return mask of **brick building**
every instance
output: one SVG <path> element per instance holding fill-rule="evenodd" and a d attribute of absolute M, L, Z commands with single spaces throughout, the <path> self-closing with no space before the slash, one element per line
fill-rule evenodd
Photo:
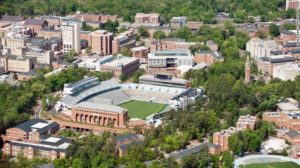
<path fill-rule="evenodd" d="M 170 24 L 171 28 L 176 30 L 179 29 L 184 28 L 182 27 L 186 26 L 187 22 L 187 17 L 183 16 L 179 17 L 172 17 L 171 21 L 170 21 L 171 23 Z"/>
<path fill-rule="evenodd" d="M 291 9 L 297 9 L 299 6 L 299 1 L 297 0 L 286 0 L 286 10 Z"/>
<path fill-rule="evenodd" d="M 282 32 L 281 30 L 280 37 L 280 41 L 284 44 L 289 41 L 296 41 L 296 32 L 293 30 L 283 30 Z"/>
<path fill-rule="evenodd" d="M 122 74 L 126 76 L 127 77 L 133 74 L 139 67 L 139 59 L 130 57 L 117 56 L 119 57 L 110 62 L 104 63 L 106 64 L 101 65 L 100 70 L 100 71 L 105 72 L 110 72 L 112 73 L 114 77 L 119 78 Z"/>
<path fill-rule="evenodd" d="M 119 53 L 120 52 L 122 48 L 131 48 L 135 46 L 135 45 L 137 34 L 133 32 L 135 31 L 129 30 L 118 35 L 113 39 L 112 44 L 112 53 L 115 54 Z"/>
<path fill-rule="evenodd" d="M 300 133 L 296 131 L 292 130 L 288 131 L 283 135 L 283 137 L 284 139 L 292 145 L 297 146 L 299 146 L 300 144 Z"/>
<path fill-rule="evenodd" d="M 296 59 L 293 57 L 289 55 L 272 55 L 274 56 L 267 57 L 263 57 L 259 58 L 257 62 L 258 70 L 261 73 L 267 75 L 273 75 L 273 70 L 274 66 L 283 65 L 285 64 L 294 62 Z"/>
<path fill-rule="evenodd" d="M 254 130 L 256 121 L 257 121 L 257 117 L 255 116 L 246 115 L 244 116 L 240 116 L 236 124 L 236 128 L 239 129 L 250 129 Z"/>
<path fill-rule="evenodd" d="M 230 128 L 222 130 L 219 132 L 215 132 L 213 135 L 213 144 L 217 144 L 220 145 L 221 149 L 222 152 L 228 150 L 229 148 L 228 144 L 229 142 L 229 137 L 233 134 L 241 130 L 242 129 L 238 129 L 235 127 L 230 127 Z"/>
<path fill-rule="evenodd" d="M 31 32 L 32 36 L 34 36 L 38 33 L 37 32 L 43 29 L 48 26 L 48 22 L 46 20 L 38 19 L 28 19 L 25 21 L 25 25 L 29 27 L 30 27 Z"/>
<path fill-rule="evenodd" d="M 195 54 L 194 59 L 195 63 L 199 64 L 200 63 L 204 63 L 208 65 L 211 65 L 215 63 L 216 62 L 224 62 L 224 57 L 221 56 L 220 53 L 219 53 L 215 51 L 216 52 L 208 51 L 199 51 L 195 52 Z"/>
<path fill-rule="evenodd" d="M 148 49 L 144 46 L 141 46 L 137 47 L 131 48 L 131 52 L 133 57 L 140 59 L 140 61 L 145 61 L 145 62 L 147 61 L 147 57 Z"/>
<path fill-rule="evenodd" d="M 196 45 L 196 43 L 191 42 L 187 42 L 183 39 L 173 38 L 167 38 L 157 41 L 155 41 L 151 43 L 150 51 L 152 52 L 160 50 L 165 50 L 182 49 L 188 49 L 192 46 Z"/>
<path fill-rule="evenodd" d="M 0 56 L 0 67 L 3 67 L 6 72 L 12 72 L 23 73 L 27 73 L 34 69 L 35 69 L 37 62 L 37 58 L 30 57 L 24 56 L 7 55 L 5 56 Z"/>
<path fill-rule="evenodd" d="M 112 46 L 113 34 L 105 30 L 98 30 L 91 33 L 90 34 L 90 39 L 89 46 L 91 46 L 92 53 L 93 52 L 98 53 L 103 55 L 107 55 L 112 54 Z"/>
<path fill-rule="evenodd" d="M 127 110 L 121 107 L 112 105 L 104 104 L 99 104 L 86 102 L 82 102 L 76 105 L 77 106 L 72 107 L 72 111 L 71 120 L 76 122 L 92 124 L 97 125 L 108 126 L 121 127 L 125 127 L 125 122 L 128 118 L 127 114 Z"/>
<path fill-rule="evenodd" d="M 300 131 L 300 114 L 299 103 L 295 100 L 291 98 L 287 98 L 277 104 L 277 111 L 268 112 L 264 112 L 263 115 L 263 120 L 265 120 L 274 123 L 277 127 L 282 128 L 286 128 L 291 130 Z"/>
<path fill-rule="evenodd" d="M 160 24 L 160 15 L 157 13 L 152 13 L 148 14 L 142 13 L 137 13 L 135 16 L 135 20 L 134 24 L 138 26 L 159 26 Z"/>
<path fill-rule="evenodd" d="M 20 124 L 15 127 L 6 130 L 6 135 L 3 135 L 2 137 L 4 144 L 2 150 L 4 154 L 11 156 L 16 156 L 20 153 L 24 155 L 25 157 L 30 158 L 37 156 L 50 159 L 52 160 L 65 157 L 66 150 L 70 144 L 70 140 L 64 139 L 65 138 L 52 137 L 50 136 L 59 130 L 59 125 L 54 122 L 50 123 L 44 120 L 36 118 L 38 119 L 32 119 Z"/>

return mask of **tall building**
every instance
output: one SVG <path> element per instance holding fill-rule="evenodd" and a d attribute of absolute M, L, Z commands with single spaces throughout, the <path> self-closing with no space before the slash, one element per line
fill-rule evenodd
<path fill-rule="evenodd" d="M 80 24 L 79 22 L 71 21 L 67 21 L 62 24 L 62 30 L 63 48 L 63 52 L 66 53 L 72 50 L 73 50 L 78 53 L 79 52 L 81 48 L 80 47 Z"/>
<path fill-rule="evenodd" d="M 244 82 L 247 83 L 249 83 L 251 79 L 251 67 L 249 59 L 249 57 L 247 57 L 247 60 L 245 64 L 245 78 Z"/>
<path fill-rule="evenodd" d="M 108 55 L 112 53 L 112 46 L 113 34 L 105 30 L 97 30 L 97 31 L 90 33 L 91 38 L 90 43 L 92 44 L 90 44 L 92 52 L 94 52 L 99 53 L 104 55 Z"/>

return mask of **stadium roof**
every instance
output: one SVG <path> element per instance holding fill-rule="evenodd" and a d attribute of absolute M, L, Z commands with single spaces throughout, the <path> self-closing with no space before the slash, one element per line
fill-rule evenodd
<path fill-rule="evenodd" d="M 106 80 L 108 81 L 104 81 L 96 85 L 85 90 L 83 90 L 76 94 L 72 95 L 67 95 L 67 96 L 63 98 L 62 102 L 70 107 L 71 107 L 75 105 L 85 99 L 91 96 L 105 91 L 110 90 L 116 89 L 121 87 L 121 85 L 115 80 Z"/>
<path fill-rule="evenodd" d="M 77 108 L 81 108 L 94 109 L 98 110 L 112 112 L 119 113 L 123 113 L 127 111 L 126 109 L 118 106 L 110 105 L 106 104 L 102 104 L 87 102 L 82 102 L 76 105 Z"/>
<path fill-rule="evenodd" d="M 139 80 L 148 80 L 160 82 L 165 82 L 165 81 L 169 82 L 174 83 L 186 84 L 187 80 L 179 78 L 175 78 L 167 79 L 156 78 L 152 75 L 144 75 L 140 77 Z"/>

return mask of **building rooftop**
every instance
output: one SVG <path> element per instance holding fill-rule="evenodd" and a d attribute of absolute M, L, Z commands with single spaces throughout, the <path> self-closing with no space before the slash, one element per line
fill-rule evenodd
<path fill-rule="evenodd" d="M 262 57 L 258 58 L 261 59 L 263 61 L 267 61 L 273 63 L 288 62 L 292 62 L 296 60 L 295 58 L 289 55 L 272 55 L 274 56 L 266 57 Z"/>
<path fill-rule="evenodd" d="M 215 59 L 224 59 L 224 58 L 219 52 L 215 51 L 198 51 L 194 54 L 208 54 L 212 55 Z"/>
<path fill-rule="evenodd" d="M 299 132 L 293 130 L 289 130 L 291 131 L 286 132 L 286 135 L 290 137 L 291 138 L 293 138 L 300 135 Z"/>
<path fill-rule="evenodd" d="M 141 46 L 132 48 L 130 49 L 135 52 L 137 51 L 141 51 L 146 50 L 148 49 L 144 46 Z"/>
<path fill-rule="evenodd" d="M 137 58 L 131 57 L 121 56 L 117 56 L 119 57 L 115 59 L 110 62 L 108 62 L 102 65 L 104 65 L 104 66 L 119 67 L 126 66 L 126 65 L 138 60 Z"/>
<path fill-rule="evenodd" d="M 192 55 L 190 51 L 191 50 L 185 49 L 173 49 L 171 50 L 160 50 L 153 52 L 149 54 L 150 58 L 152 56 L 156 57 L 154 56 L 182 56 L 180 57 L 184 56 L 188 56 L 191 57 Z"/>
<path fill-rule="evenodd" d="M 25 25 L 34 25 L 43 26 L 46 22 L 46 20 L 38 19 L 28 19 L 25 21 Z"/>
<path fill-rule="evenodd" d="M 20 22 L 24 20 L 24 17 L 20 16 L 15 16 L 7 15 L 3 15 L 1 19 L 1 21 L 14 22 Z"/>
<path fill-rule="evenodd" d="M 52 123 L 50 123 L 42 119 L 34 118 L 36 119 L 32 119 L 18 125 L 13 128 L 17 128 L 20 129 L 28 133 L 36 130 L 36 131 L 40 132 L 44 132 L 42 131 L 47 130 L 51 128 L 59 126 L 58 125 L 58 124 L 54 122 Z"/>
<path fill-rule="evenodd" d="M 96 110 L 112 112 L 119 113 L 125 113 L 127 110 L 124 108 L 117 106 L 106 104 L 102 104 L 87 102 L 82 102 L 76 105 L 77 108 L 81 108 L 94 109 Z"/>

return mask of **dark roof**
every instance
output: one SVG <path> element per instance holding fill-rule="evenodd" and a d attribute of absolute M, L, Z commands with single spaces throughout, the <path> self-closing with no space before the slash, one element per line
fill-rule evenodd
<path fill-rule="evenodd" d="M 300 53 L 300 49 L 294 49 L 289 51 L 292 53 Z"/>
<path fill-rule="evenodd" d="M 136 134 L 130 133 L 129 134 L 117 136 L 117 138 L 116 138 L 118 142 L 130 141 L 138 139 L 141 139 L 139 138 L 143 135 L 139 134 Z"/>
<path fill-rule="evenodd" d="M 206 143 L 208 147 L 215 148 L 219 147 L 221 146 L 217 144 L 207 143 Z"/>
<path fill-rule="evenodd" d="M 287 132 L 286 131 L 286 135 L 290 137 L 291 138 L 293 138 L 299 135 L 300 135 L 297 131 L 292 130 Z"/>
<path fill-rule="evenodd" d="M 287 42 L 287 43 L 282 46 L 284 47 L 297 47 L 297 43 L 295 42 Z"/>
<path fill-rule="evenodd" d="M 295 33 L 291 31 L 287 30 L 284 30 L 280 33 L 290 35 L 294 35 Z"/>
<path fill-rule="evenodd" d="M 134 141 L 136 142 L 132 142 L 127 144 L 123 144 L 118 147 L 123 151 L 127 151 L 127 149 L 131 146 L 135 146 L 140 145 L 144 142 L 140 141 Z"/>
<path fill-rule="evenodd" d="M 7 15 L 3 15 L 1 19 L 1 21 L 16 22 L 20 22 L 24 20 L 24 17 L 20 16 L 15 16 Z"/>
<path fill-rule="evenodd" d="M 170 153 L 169 156 L 172 157 L 177 158 L 175 159 L 180 159 L 186 156 L 188 156 L 192 154 L 200 152 L 206 145 L 204 144 L 200 144 L 191 148 L 182 149 L 182 150 Z"/>
<path fill-rule="evenodd" d="M 25 25 L 37 25 L 42 26 L 48 22 L 46 20 L 38 19 L 28 19 L 25 21 Z"/>
<path fill-rule="evenodd" d="M 291 62 L 297 60 L 293 57 L 285 56 L 287 57 L 285 57 L 281 58 L 283 57 L 278 58 L 264 57 L 258 58 L 263 61 L 267 61 L 273 63 L 287 62 Z"/>
<path fill-rule="evenodd" d="M 16 128 L 20 129 L 28 133 L 32 131 L 31 126 L 38 123 L 48 123 L 48 122 L 42 119 L 36 118 L 34 119 L 32 119 L 20 124 L 15 127 Z"/>
<path fill-rule="evenodd" d="M 38 165 L 37 168 L 54 168 L 54 165 L 51 163 L 47 164 Z"/>

